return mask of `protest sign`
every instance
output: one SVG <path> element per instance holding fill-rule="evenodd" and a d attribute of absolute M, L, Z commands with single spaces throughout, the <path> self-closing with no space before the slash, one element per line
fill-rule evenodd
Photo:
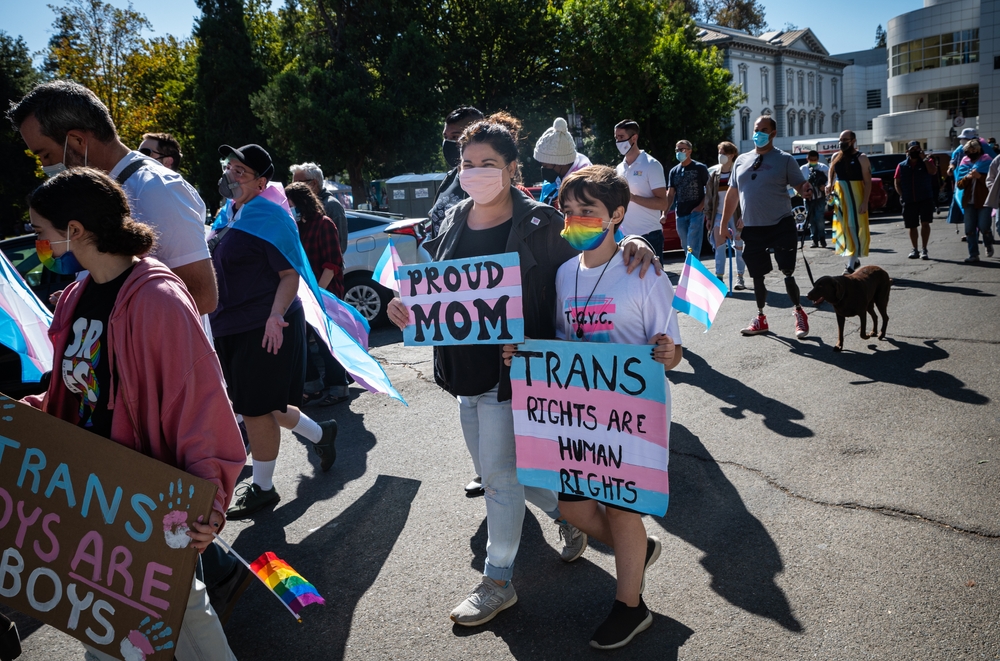
<path fill-rule="evenodd" d="M 511 365 L 512 401 L 516 442 L 518 480 L 523 484 L 586 497 L 649 514 L 663 515 L 668 508 L 668 460 L 670 405 L 669 390 L 662 365 L 651 358 L 651 346 L 559 341 L 528 341 L 520 345 Z"/>
<path fill-rule="evenodd" d="M 0 583 L 0 602 L 57 628 L 104 653 L 128 661 L 168 661 L 173 658 L 197 560 L 197 551 L 189 546 L 188 523 L 209 518 L 217 486 L 23 404 L 0 397 Z"/>
<path fill-rule="evenodd" d="M 408 265 L 396 264 L 396 273 L 401 300 L 409 309 L 409 322 L 403 332 L 404 346 L 517 343 L 524 340 L 520 266 L 517 252 L 496 255 Z"/>

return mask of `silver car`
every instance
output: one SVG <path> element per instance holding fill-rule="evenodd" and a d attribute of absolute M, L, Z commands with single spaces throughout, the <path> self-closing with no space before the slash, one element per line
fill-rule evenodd
<path fill-rule="evenodd" d="M 403 263 L 430 261 L 427 253 L 420 248 L 430 224 L 427 218 L 406 219 L 399 215 L 379 212 L 365 212 L 349 209 L 345 211 L 348 225 L 348 246 L 344 256 L 345 290 L 344 300 L 358 310 L 373 327 L 387 322 L 386 305 L 393 296 L 393 292 L 378 284 L 373 277 L 377 263 L 388 245 L 388 229 L 394 236 L 400 258 Z"/>

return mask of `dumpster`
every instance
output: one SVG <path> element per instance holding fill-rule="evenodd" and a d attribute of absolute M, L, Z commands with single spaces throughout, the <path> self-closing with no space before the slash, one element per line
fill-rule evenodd
<path fill-rule="evenodd" d="M 400 214 L 408 218 L 426 217 L 436 196 L 437 191 L 447 174 L 439 171 L 438 173 L 418 174 L 411 173 L 398 176 L 385 180 L 385 184 L 388 209 L 391 213 Z"/>

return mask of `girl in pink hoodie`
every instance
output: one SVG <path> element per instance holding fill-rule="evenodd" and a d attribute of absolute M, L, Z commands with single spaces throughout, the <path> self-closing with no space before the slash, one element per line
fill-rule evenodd
<path fill-rule="evenodd" d="M 32 406 L 216 484 L 219 491 L 208 523 L 191 523 L 190 544 L 202 552 L 225 523 L 225 512 L 246 457 L 236 420 L 229 404 L 218 359 L 204 331 L 193 300 L 181 280 L 156 259 L 138 257 L 149 252 L 155 239 L 151 228 L 130 219 L 127 201 L 119 186 L 103 172 L 90 168 L 75 168 L 53 177 L 29 196 L 31 226 L 37 234 L 39 259 L 51 270 L 68 274 L 85 268 L 90 275 L 68 287 L 60 298 L 49 333 L 55 356 L 53 373 L 45 395 L 25 399 Z M 177 656 L 186 659 L 234 659 L 216 613 L 209 607 L 204 584 L 195 579 L 178 641 Z M 102 659 L 106 656 L 88 647 L 88 658 Z"/>

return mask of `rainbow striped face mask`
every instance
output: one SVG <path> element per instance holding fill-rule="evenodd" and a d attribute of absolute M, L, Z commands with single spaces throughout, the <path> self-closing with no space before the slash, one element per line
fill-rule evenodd
<path fill-rule="evenodd" d="M 40 261 L 46 268 L 55 273 L 67 275 L 76 273 L 84 269 L 72 252 L 68 250 L 62 255 L 55 257 L 49 240 L 36 240 L 36 251 Z M 70 243 L 69 239 L 55 242 L 56 243 Z"/>
<path fill-rule="evenodd" d="M 564 222 L 564 229 L 560 234 L 574 249 L 582 251 L 593 250 L 600 246 L 611 228 L 611 222 L 598 217 L 588 216 L 566 216 Z M 606 228 L 604 222 L 609 222 Z"/>

